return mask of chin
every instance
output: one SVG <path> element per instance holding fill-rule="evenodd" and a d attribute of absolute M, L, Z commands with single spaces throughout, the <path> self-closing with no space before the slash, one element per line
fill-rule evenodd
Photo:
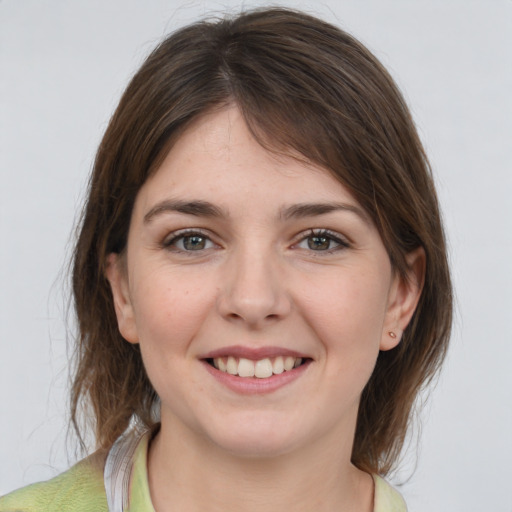
<path fill-rule="evenodd" d="M 240 420 L 234 425 L 208 432 L 207 436 L 217 447 L 230 454 L 237 457 L 259 459 L 277 457 L 292 452 L 303 444 L 308 444 L 309 437 L 303 432 L 299 432 L 295 426 L 274 421 L 266 421 L 261 417 L 249 423 Z"/>
<path fill-rule="evenodd" d="M 238 458 L 255 459 L 266 459 L 275 458 L 292 452 L 296 447 L 296 443 L 293 443 L 289 440 L 256 438 L 247 436 L 241 436 L 236 439 L 224 440 L 220 440 L 216 445 L 227 453 Z"/>

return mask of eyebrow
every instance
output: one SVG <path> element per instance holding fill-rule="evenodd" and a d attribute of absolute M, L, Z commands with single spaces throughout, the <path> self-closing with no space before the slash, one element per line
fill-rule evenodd
<path fill-rule="evenodd" d="M 226 218 L 230 215 L 221 208 L 207 201 L 199 200 L 186 201 L 169 199 L 158 203 L 147 212 L 144 217 L 144 223 L 148 223 L 156 216 L 166 213 L 173 212 L 200 217 Z M 370 223 L 368 216 L 362 209 L 354 205 L 343 203 L 300 203 L 283 208 L 278 215 L 281 219 L 286 220 L 320 216 L 338 211 L 346 211 L 354 213 L 366 223 Z"/>
<path fill-rule="evenodd" d="M 280 215 L 283 219 L 288 220 L 294 218 L 302 218 L 319 216 L 338 211 L 347 211 L 355 214 L 359 217 L 366 223 L 370 223 L 370 220 L 367 214 L 360 208 L 354 205 L 343 203 L 330 203 L 299 203 L 283 209 Z"/>
<path fill-rule="evenodd" d="M 169 212 L 175 212 L 183 214 L 204 217 L 224 217 L 228 215 L 220 208 L 206 201 L 195 200 L 193 201 L 171 200 L 165 200 L 158 203 L 147 212 L 144 217 L 144 223 L 148 223 L 156 216 Z"/>

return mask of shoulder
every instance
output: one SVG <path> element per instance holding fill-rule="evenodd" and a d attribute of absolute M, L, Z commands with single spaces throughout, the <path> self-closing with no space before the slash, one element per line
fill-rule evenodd
<path fill-rule="evenodd" d="M 373 475 L 375 485 L 374 508 L 374 512 L 407 512 L 407 508 L 405 502 L 400 493 L 389 484 L 382 478 L 376 475 Z"/>
<path fill-rule="evenodd" d="M 103 467 L 106 453 L 98 452 L 78 463 L 67 471 L 46 482 L 36 483 L 20 489 L 0 498 L 0 512 L 83 512 L 93 510 L 97 512 L 108 511 L 103 481 Z"/>

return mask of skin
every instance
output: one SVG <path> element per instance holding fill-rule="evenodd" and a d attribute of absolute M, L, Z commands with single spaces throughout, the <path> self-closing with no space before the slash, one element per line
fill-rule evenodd
<path fill-rule="evenodd" d="M 134 207 L 125 254 L 109 256 L 107 275 L 112 287 L 120 331 L 129 343 L 139 343 L 148 375 L 161 400 L 161 430 L 151 444 L 148 465 L 150 489 L 156 511 L 172 510 L 251 511 L 262 510 L 373 510 L 373 480 L 352 465 L 350 458 L 360 395 L 373 370 L 379 351 L 393 349 L 412 315 L 420 293 L 424 261 L 422 250 L 409 255 L 410 279 L 404 282 L 394 272 L 377 230 L 347 189 L 325 170 L 292 158 L 269 153 L 253 139 L 235 106 L 202 117 L 181 136 L 160 167 L 139 190 Z M 270 392 L 240 393 L 225 386 L 206 365 L 204 354 L 236 345 L 248 350 L 262 348 L 298 351 L 309 363 L 296 379 Z M 177 200 L 180 205 L 207 201 L 215 211 L 188 208 L 175 209 Z M 338 205 L 332 211 L 321 213 L 318 208 L 297 208 L 305 204 Z"/>

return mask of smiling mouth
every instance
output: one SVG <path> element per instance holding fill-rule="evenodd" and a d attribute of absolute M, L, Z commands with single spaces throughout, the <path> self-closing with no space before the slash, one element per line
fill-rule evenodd
<path fill-rule="evenodd" d="M 244 378 L 254 378 L 264 379 L 290 371 L 306 363 L 310 359 L 290 356 L 280 356 L 269 358 L 265 358 L 254 361 L 246 358 L 229 356 L 229 357 L 206 358 L 206 362 L 221 372 Z"/>

